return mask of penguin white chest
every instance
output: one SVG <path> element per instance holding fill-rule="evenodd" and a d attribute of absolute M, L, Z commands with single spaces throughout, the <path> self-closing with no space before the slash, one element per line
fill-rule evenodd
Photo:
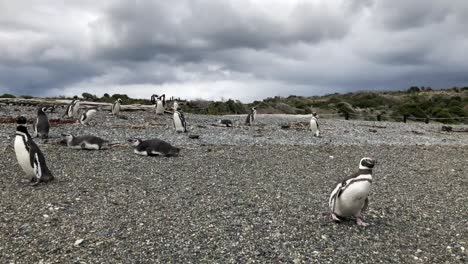
<path fill-rule="evenodd" d="M 120 104 L 117 103 L 114 107 L 113 112 L 114 115 L 119 113 L 120 111 Z"/>
<path fill-rule="evenodd" d="M 164 109 L 162 101 L 158 101 L 156 107 L 156 114 L 162 114 L 164 113 Z"/>
<path fill-rule="evenodd" d="M 34 168 L 31 166 L 30 159 L 30 155 L 23 140 L 22 136 L 17 135 L 15 138 L 14 145 L 15 152 L 16 154 L 17 160 L 19 164 L 25 173 L 29 176 L 35 176 Z"/>
<path fill-rule="evenodd" d="M 178 114 L 176 113 L 174 113 L 174 117 L 173 115 L 175 130 L 178 132 L 184 132 L 184 128 L 181 120 Z"/>
<path fill-rule="evenodd" d="M 345 190 L 343 190 L 339 198 L 337 198 L 335 208 L 335 212 L 339 215 L 345 217 L 351 216 L 355 215 L 360 212 L 364 205 L 366 198 L 367 198 L 371 188 L 371 183 L 367 181 L 362 181 L 358 182 L 351 183 Z"/>

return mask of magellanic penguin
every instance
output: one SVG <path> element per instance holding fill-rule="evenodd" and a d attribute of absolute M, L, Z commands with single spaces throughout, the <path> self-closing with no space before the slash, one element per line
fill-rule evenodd
<path fill-rule="evenodd" d="M 156 100 L 158 97 L 158 95 L 157 94 L 153 94 L 151 97 L 150 102 L 151 100 L 151 104 L 156 104 Z"/>
<path fill-rule="evenodd" d="M 254 122 L 256 118 L 256 114 L 257 112 L 256 107 L 252 107 L 250 110 L 250 112 L 247 116 L 245 124 L 248 125 L 252 125 Z"/>
<path fill-rule="evenodd" d="M 165 94 L 162 95 L 156 98 L 156 114 L 159 115 L 163 115 L 165 110 Z"/>
<path fill-rule="evenodd" d="M 101 150 L 104 144 L 108 142 L 108 141 L 98 137 L 90 135 L 82 136 L 77 136 L 77 137 L 72 134 L 68 134 L 64 133 L 66 134 L 62 134 L 62 136 L 65 140 L 67 144 L 67 146 L 73 149 L 77 149 L 96 150 Z"/>
<path fill-rule="evenodd" d="M 172 109 L 173 107 L 173 111 L 177 111 L 179 109 L 179 105 L 177 101 L 175 100 L 174 99 L 173 105 Z"/>
<path fill-rule="evenodd" d="M 314 136 L 319 137 L 320 132 L 319 128 L 318 119 L 317 113 L 314 112 L 312 115 L 310 122 L 310 129 L 312 132 Z"/>
<path fill-rule="evenodd" d="M 369 201 L 368 196 L 372 183 L 372 169 L 376 162 L 370 158 L 361 158 L 359 165 L 359 171 L 338 183 L 332 192 L 329 199 L 329 205 L 331 212 L 332 219 L 336 222 L 341 222 L 344 218 L 354 216 L 356 220 L 357 225 L 362 226 L 367 226 L 367 223 L 363 222 L 361 213 L 367 209 Z"/>
<path fill-rule="evenodd" d="M 226 126 L 227 127 L 232 127 L 232 125 L 233 125 L 231 120 L 225 119 L 221 119 L 223 120 L 219 120 L 218 123 Z"/>
<path fill-rule="evenodd" d="M 78 117 L 79 110 L 80 106 L 80 102 L 78 99 L 74 98 L 70 104 L 68 105 L 64 114 L 62 117 L 66 116 L 69 118 Z"/>
<path fill-rule="evenodd" d="M 167 157 L 174 156 L 178 156 L 179 152 L 180 152 L 180 148 L 174 147 L 169 143 L 159 139 L 154 139 L 142 141 L 141 139 L 129 139 L 128 141 L 135 147 L 134 152 L 139 155 L 150 156 L 163 156 Z"/>
<path fill-rule="evenodd" d="M 120 98 L 118 98 L 112 106 L 112 114 L 114 115 L 118 115 L 120 111 L 121 107 L 121 102 L 122 102 Z"/>
<path fill-rule="evenodd" d="M 82 113 L 79 120 L 80 124 L 84 125 L 88 125 L 89 127 L 89 122 L 93 119 L 97 112 L 97 110 L 95 109 L 90 109 L 85 112 Z"/>
<path fill-rule="evenodd" d="M 27 120 L 23 115 L 17 119 L 17 125 L 14 144 L 14 147 L 18 163 L 26 174 L 31 177 L 31 181 L 32 185 L 36 185 L 42 182 L 47 182 L 52 181 L 54 177 L 48 168 L 45 161 L 44 155 L 36 144 L 31 137 L 27 129 L 26 124 Z"/>
<path fill-rule="evenodd" d="M 39 108 L 37 112 L 37 117 L 34 123 L 34 137 L 47 138 L 48 138 L 49 131 L 50 129 L 50 125 L 49 120 L 46 113 L 44 112 L 48 109 L 45 107 L 41 108 Z"/>
<path fill-rule="evenodd" d="M 177 108 L 174 112 L 173 117 L 173 121 L 174 127 L 176 132 L 187 132 L 186 123 L 186 121 L 183 112 L 178 109 Z"/>

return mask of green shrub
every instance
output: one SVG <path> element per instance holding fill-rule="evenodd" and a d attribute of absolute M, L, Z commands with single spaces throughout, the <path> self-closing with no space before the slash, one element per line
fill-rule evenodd
<path fill-rule="evenodd" d="M 17 97 L 11 94 L 6 94 L 6 93 L 2 95 L 0 95 L 0 98 L 15 98 Z"/>

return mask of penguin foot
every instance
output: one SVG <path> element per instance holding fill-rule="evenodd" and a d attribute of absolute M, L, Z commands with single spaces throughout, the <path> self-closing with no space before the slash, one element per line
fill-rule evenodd
<path fill-rule="evenodd" d="M 40 182 L 40 180 L 34 177 L 32 178 L 31 178 L 30 182 L 30 186 L 37 186 Z"/>
<path fill-rule="evenodd" d="M 333 213 L 331 215 L 332 220 L 337 223 L 342 222 L 342 219 L 341 219 L 336 215 Z"/>
<path fill-rule="evenodd" d="M 356 220 L 357 225 L 360 226 L 365 227 L 369 226 L 369 224 L 364 222 L 361 217 L 357 217 Z"/>

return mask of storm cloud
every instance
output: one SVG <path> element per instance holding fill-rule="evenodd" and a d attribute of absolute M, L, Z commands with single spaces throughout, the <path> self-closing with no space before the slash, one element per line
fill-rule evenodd
<path fill-rule="evenodd" d="M 402 89 L 414 85 L 447 87 L 468 85 L 468 61 L 464 52 L 468 47 L 468 31 L 464 30 L 467 23 L 468 2 L 462 0 L 440 1 L 431 0 L 395 1 L 373 0 L 299 0 L 293 1 L 271 0 L 212 0 L 134 1 L 112 0 L 98 2 L 88 0 L 71 3 L 55 0 L 33 1 L 17 0 L 13 1 L 0 1 L 0 93 L 28 94 L 41 96 L 52 95 L 72 95 L 90 92 L 99 95 L 106 93 L 125 93 L 134 97 L 147 97 L 154 93 L 164 93 L 178 97 L 211 99 L 232 98 L 246 101 L 279 95 L 311 95 L 360 90 Z"/>

